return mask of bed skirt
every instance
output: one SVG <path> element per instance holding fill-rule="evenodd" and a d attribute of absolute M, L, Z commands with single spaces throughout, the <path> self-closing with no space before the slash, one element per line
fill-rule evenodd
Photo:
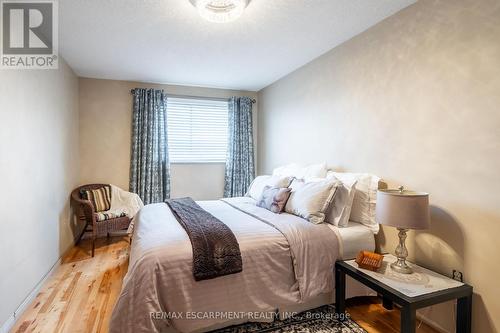
<path fill-rule="evenodd" d="M 286 319 L 293 313 L 298 313 L 317 308 L 324 305 L 330 304 L 334 304 L 335 300 L 335 296 L 334 291 L 330 293 L 322 294 L 303 304 L 292 304 L 284 305 L 279 307 L 279 318 L 282 320 Z M 346 275 L 346 298 L 349 298 L 365 296 L 377 296 L 376 292 L 357 281 Z M 224 323 L 215 325 L 205 328 L 202 330 L 195 331 L 192 333 L 201 333 L 236 325 L 244 324 L 246 320 L 236 319 L 235 320 L 231 320 Z M 164 333 L 179 333 L 179 331 L 171 327 Z M 269 322 L 272 320 L 252 320 L 255 322 Z"/>

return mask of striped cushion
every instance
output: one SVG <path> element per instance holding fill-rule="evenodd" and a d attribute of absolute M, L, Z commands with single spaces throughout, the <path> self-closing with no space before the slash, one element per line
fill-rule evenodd
<path fill-rule="evenodd" d="M 128 216 L 127 215 L 125 212 L 119 213 L 121 214 L 110 213 L 106 213 L 98 212 L 100 213 L 96 213 L 96 217 L 97 221 L 103 221 L 120 217 Z"/>
<path fill-rule="evenodd" d="M 104 186 L 98 189 L 90 190 L 84 190 L 82 194 L 82 198 L 89 200 L 93 205 L 96 212 L 108 211 L 111 207 L 111 186 Z"/>

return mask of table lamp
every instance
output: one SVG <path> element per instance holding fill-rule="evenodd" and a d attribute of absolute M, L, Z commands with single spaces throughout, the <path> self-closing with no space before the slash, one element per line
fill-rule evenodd
<path fill-rule="evenodd" d="M 405 245 L 406 234 L 409 229 L 424 229 L 428 228 L 430 220 L 429 205 L 429 194 L 424 192 L 417 192 L 405 190 L 402 186 L 397 190 L 379 190 L 377 193 L 376 218 L 378 223 L 395 227 L 399 230 L 399 243 L 395 251 L 397 261 L 389 265 L 393 270 L 400 273 L 411 274 L 412 270 L 405 261 L 408 255 L 408 251 Z"/>

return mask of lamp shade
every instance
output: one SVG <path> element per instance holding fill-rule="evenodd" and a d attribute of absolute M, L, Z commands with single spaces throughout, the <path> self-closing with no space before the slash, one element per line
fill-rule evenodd
<path fill-rule="evenodd" d="M 428 228 L 430 220 L 429 205 L 429 194 L 424 192 L 418 192 L 403 190 L 402 188 L 399 190 L 379 190 L 377 193 L 376 218 L 378 223 L 404 229 L 424 229 Z"/>

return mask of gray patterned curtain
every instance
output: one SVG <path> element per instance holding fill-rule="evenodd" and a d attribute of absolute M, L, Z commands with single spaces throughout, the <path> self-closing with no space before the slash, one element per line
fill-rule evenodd
<path fill-rule="evenodd" d="M 130 176 L 130 191 L 138 194 L 146 204 L 161 202 L 170 197 L 170 178 L 166 122 L 166 97 L 163 90 L 137 88 L 133 90 L 133 106 L 132 129 L 131 157 Z"/>
<path fill-rule="evenodd" d="M 254 157 L 253 131 L 252 110 L 252 100 L 247 97 L 232 97 L 229 101 L 229 134 L 228 153 L 225 170 L 225 176 L 224 197 L 231 197 L 244 196 L 255 176 Z"/>

